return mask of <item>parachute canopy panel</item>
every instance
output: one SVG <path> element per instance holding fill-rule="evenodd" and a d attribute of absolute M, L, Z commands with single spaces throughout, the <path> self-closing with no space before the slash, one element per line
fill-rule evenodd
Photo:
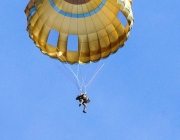
<path fill-rule="evenodd" d="M 132 0 L 30 0 L 25 10 L 26 15 L 28 23 L 27 28 L 30 37 L 40 49 L 43 53 L 48 55 L 51 57 L 56 58 L 63 62 L 67 62 L 72 64 L 82 62 L 80 63 L 85 63 L 94 62 L 107 57 L 111 54 L 115 52 L 122 46 L 128 38 L 130 29 L 131 29 L 134 21 L 132 12 L 131 8 Z M 77 46 L 77 50 L 73 51 L 68 49 L 68 35 L 77 35 L 78 40 L 78 44 L 74 45 Z M 56 30 L 59 34 L 57 39 L 54 47 L 52 44 L 48 43 L 48 37 L 52 30 Z M 118 17 L 120 11 L 128 21 L 125 27 Z"/>

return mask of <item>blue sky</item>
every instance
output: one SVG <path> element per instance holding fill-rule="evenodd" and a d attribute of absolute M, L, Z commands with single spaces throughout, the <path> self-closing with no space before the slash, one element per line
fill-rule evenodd
<path fill-rule="evenodd" d="M 180 1 L 154 1 L 156 0 L 148 1 L 141 0 L 137 1 L 133 1 L 133 9 L 135 21 L 130 37 L 125 46 L 116 53 L 108 58 L 108 61 L 93 82 L 89 90 L 88 95 L 91 99 L 91 103 L 88 105 L 87 114 L 82 114 L 82 107 L 78 108 L 78 103 L 75 98 L 79 92 L 76 88 L 63 74 L 57 66 L 62 64 L 58 61 L 51 59 L 47 56 L 42 54 L 29 38 L 26 29 L 26 17 L 24 13 L 24 9 L 28 1 L 20 0 L 18 2 L 0 1 L 0 15 L 1 19 L 0 34 L 0 127 L 0 140 L 76 140 L 80 139 L 93 140 L 180 140 L 180 85 L 180 45 L 179 41 L 180 37 L 179 30 L 180 20 L 178 16 Z"/>

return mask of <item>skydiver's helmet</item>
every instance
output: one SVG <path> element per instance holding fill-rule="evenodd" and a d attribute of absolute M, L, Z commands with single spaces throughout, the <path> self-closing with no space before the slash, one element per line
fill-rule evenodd
<path fill-rule="evenodd" d="M 79 100 L 85 98 L 84 95 L 87 96 L 83 93 L 80 93 L 76 98 L 76 100 Z"/>

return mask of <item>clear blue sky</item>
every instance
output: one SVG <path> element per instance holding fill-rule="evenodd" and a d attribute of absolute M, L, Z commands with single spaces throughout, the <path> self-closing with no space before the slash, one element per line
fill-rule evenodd
<path fill-rule="evenodd" d="M 180 32 L 179 34 L 180 26 L 179 10 L 180 1 L 176 0 L 166 1 L 156 1 L 158 0 L 147 1 L 143 0 L 133 1 L 133 9 L 135 21 L 130 37 L 125 46 L 109 58 L 108 62 L 92 84 L 88 94 L 92 101 L 88 106 L 87 114 L 82 114 L 82 108 L 78 108 L 78 102 L 74 99 L 79 92 L 62 73 L 57 66 L 58 62 L 42 54 L 29 38 L 26 29 L 26 17 L 24 13 L 24 9 L 29 0 L 9 1 L 1 1 L 0 2 L 0 68 L 0 140 L 77 140 L 81 139 L 90 140 L 180 140 L 180 42 Z"/>

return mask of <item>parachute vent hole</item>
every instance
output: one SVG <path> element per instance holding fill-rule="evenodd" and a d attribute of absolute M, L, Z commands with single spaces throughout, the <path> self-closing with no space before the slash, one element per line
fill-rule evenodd
<path fill-rule="evenodd" d="M 53 29 L 51 29 L 49 34 L 47 43 L 53 46 L 56 46 L 57 48 L 57 41 L 59 36 L 59 32 Z"/>
<path fill-rule="evenodd" d="M 76 35 L 68 35 L 68 41 L 67 46 L 67 50 L 72 51 L 78 51 L 78 36 Z"/>
<path fill-rule="evenodd" d="M 126 27 L 127 23 L 127 19 L 126 18 L 123 14 L 123 13 L 119 11 L 117 15 L 117 17 L 120 21 L 123 26 Z"/>

